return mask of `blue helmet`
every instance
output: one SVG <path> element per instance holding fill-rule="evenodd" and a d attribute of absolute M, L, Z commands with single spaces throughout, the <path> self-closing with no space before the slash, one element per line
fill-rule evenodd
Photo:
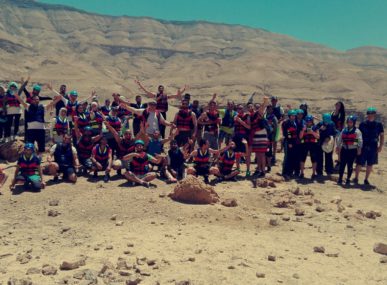
<path fill-rule="evenodd" d="M 313 122 L 313 118 L 314 119 L 312 115 L 307 115 L 307 117 L 306 115 L 304 119 L 305 121 L 306 122 Z"/>
<path fill-rule="evenodd" d="M 34 144 L 32 143 L 27 143 L 24 145 L 24 149 L 34 150 Z"/>
<path fill-rule="evenodd" d="M 322 115 L 322 119 L 324 123 L 330 123 L 331 121 L 331 114 L 329 113 L 325 113 Z"/>
<path fill-rule="evenodd" d="M 347 117 L 346 121 L 349 122 L 347 121 L 352 121 L 353 123 L 354 124 L 355 124 L 357 120 L 357 116 L 355 115 L 351 115 Z"/>

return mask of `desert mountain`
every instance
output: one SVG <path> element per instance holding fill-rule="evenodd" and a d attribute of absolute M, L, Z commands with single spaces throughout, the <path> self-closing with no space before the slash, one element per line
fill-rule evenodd
<path fill-rule="evenodd" d="M 174 92 L 180 86 L 187 84 L 191 87 L 190 94 L 203 100 L 216 91 L 223 98 L 245 102 L 252 92 L 263 93 L 258 87 L 265 86 L 266 92 L 277 95 L 290 103 L 309 102 L 318 110 L 330 110 L 337 99 L 343 100 L 350 109 L 362 109 L 371 103 L 384 109 L 387 90 L 387 49 L 372 47 L 361 47 L 343 52 L 320 45 L 297 40 L 288 36 L 272 33 L 268 31 L 235 25 L 217 24 L 205 22 L 177 22 L 135 17 L 116 17 L 93 14 L 65 6 L 44 4 L 26 0 L 0 0 L 0 51 L 2 66 L 0 73 L 1 80 L 11 80 L 30 73 L 35 81 L 42 82 L 53 81 L 55 86 L 65 81 L 71 88 L 76 88 L 84 94 L 95 88 L 103 98 L 114 92 L 120 92 L 130 97 L 139 93 L 132 80 L 137 76 L 150 88 L 155 88 L 160 83 L 165 85 L 170 92 Z"/>

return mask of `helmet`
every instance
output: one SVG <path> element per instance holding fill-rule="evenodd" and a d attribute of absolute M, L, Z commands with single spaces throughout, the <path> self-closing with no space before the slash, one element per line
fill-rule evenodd
<path fill-rule="evenodd" d="M 92 132 L 92 128 L 90 126 L 86 126 L 84 129 L 84 132 Z"/>
<path fill-rule="evenodd" d="M 357 116 L 355 115 L 352 115 L 348 116 L 346 120 L 347 122 L 350 121 L 352 121 L 355 125 L 357 118 Z"/>
<path fill-rule="evenodd" d="M 12 87 L 16 88 L 17 90 L 18 88 L 18 84 L 15 82 L 10 82 L 8 86 L 8 90 L 9 89 Z"/>
<path fill-rule="evenodd" d="M 288 116 L 293 116 L 297 115 L 297 111 L 294 109 L 292 109 L 288 111 Z"/>
<path fill-rule="evenodd" d="M 368 107 L 367 110 L 367 114 L 376 114 L 376 110 L 377 111 L 375 107 Z"/>
<path fill-rule="evenodd" d="M 300 109 L 296 109 L 297 114 L 304 114 L 304 110 Z"/>
<path fill-rule="evenodd" d="M 331 114 L 329 113 L 325 113 L 322 115 L 322 119 L 324 123 L 328 123 L 331 122 Z"/>
<path fill-rule="evenodd" d="M 307 117 L 306 115 L 304 119 L 305 121 L 306 122 L 312 122 L 313 120 L 313 116 L 311 115 L 307 115 Z"/>
<path fill-rule="evenodd" d="M 140 145 L 144 146 L 145 144 L 143 140 L 137 140 L 135 141 L 135 145 L 141 144 Z"/>
<path fill-rule="evenodd" d="M 69 95 L 72 96 L 78 96 L 78 92 L 75 90 L 73 90 L 69 92 Z"/>
<path fill-rule="evenodd" d="M 39 92 L 41 91 L 41 86 L 37 84 L 33 86 L 33 90 Z"/>
<path fill-rule="evenodd" d="M 26 149 L 34 150 L 34 144 L 32 143 L 26 143 L 24 146 L 25 150 Z"/>

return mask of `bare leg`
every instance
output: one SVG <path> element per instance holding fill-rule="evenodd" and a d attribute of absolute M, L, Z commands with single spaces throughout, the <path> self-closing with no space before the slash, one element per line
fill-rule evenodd
<path fill-rule="evenodd" d="M 133 182 L 137 183 L 142 185 L 143 184 L 146 182 L 144 181 L 139 178 L 133 173 L 129 171 L 124 174 L 124 175 L 127 180 Z"/>
<path fill-rule="evenodd" d="M 145 177 L 143 179 L 144 182 L 149 182 L 153 180 L 157 177 L 156 174 L 157 173 L 149 172 L 151 173 L 147 173 Z"/>
<path fill-rule="evenodd" d="M 359 174 L 361 170 L 362 166 L 359 164 L 356 165 L 355 174 L 355 179 L 358 179 L 359 178 Z"/>
<path fill-rule="evenodd" d="M 228 180 L 236 176 L 240 173 L 238 170 L 235 170 L 233 171 L 229 174 L 225 176 L 224 177 L 225 180 Z"/>
<path fill-rule="evenodd" d="M 368 179 L 372 171 L 373 167 L 374 166 L 368 166 L 367 164 L 366 171 L 365 180 L 369 180 Z"/>

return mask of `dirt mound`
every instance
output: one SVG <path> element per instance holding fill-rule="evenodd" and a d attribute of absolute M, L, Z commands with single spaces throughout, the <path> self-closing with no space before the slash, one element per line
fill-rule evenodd
<path fill-rule="evenodd" d="M 174 191 L 168 195 L 173 199 L 173 200 L 186 203 L 199 204 L 211 204 L 219 202 L 219 195 L 215 191 L 213 187 L 206 184 L 197 178 L 189 175 L 175 186 Z"/>
<path fill-rule="evenodd" d="M 0 158 L 5 160 L 9 162 L 14 162 L 18 159 L 20 155 L 23 151 L 24 145 L 21 141 L 15 140 L 17 141 L 8 142 L 0 145 Z"/>

